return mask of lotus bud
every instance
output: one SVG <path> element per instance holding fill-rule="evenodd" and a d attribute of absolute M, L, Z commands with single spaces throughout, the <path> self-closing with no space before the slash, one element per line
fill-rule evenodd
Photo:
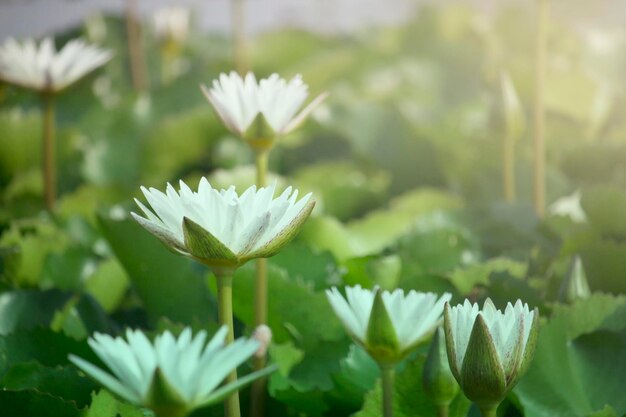
<path fill-rule="evenodd" d="M 567 303 L 572 303 L 577 300 L 589 298 L 591 294 L 583 264 L 580 256 L 576 255 L 572 260 L 559 291 L 558 300 Z"/>
<path fill-rule="evenodd" d="M 402 360 L 421 343 L 428 338 L 440 323 L 443 305 L 452 296 L 447 293 L 440 297 L 433 293 L 419 293 L 413 290 L 406 293 L 402 290 L 398 289 L 392 292 L 384 291 L 377 287 L 372 290 L 364 289 L 358 286 L 346 288 L 346 299 L 336 287 L 326 291 L 330 303 L 336 314 L 356 343 L 360 345 L 382 366 L 392 365 Z"/>
<path fill-rule="evenodd" d="M 533 356 L 539 328 L 539 314 L 537 309 L 530 311 L 527 305 L 518 300 L 513 306 L 510 302 L 504 312 L 497 310 L 492 301 L 487 298 L 480 312 L 477 304 L 472 304 L 466 300 L 464 304 L 452 307 L 447 304 L 444 309 L 444 325 L 449 364 L 453 374 L 467 398 L 473 401 L 483 410 L 495 410 L 525 372 L 530 364 Z"/>
<path fill-rule="evenodd" d="M 459 391 L 459 387 L 450 369 L 446 349 L 445 334 L 442 328 L 438 328 L 433 337 L 425 363 L 423 373 L 423 383 L 424 389 L 431 401 L 438 407 L 448 407 Z"/>

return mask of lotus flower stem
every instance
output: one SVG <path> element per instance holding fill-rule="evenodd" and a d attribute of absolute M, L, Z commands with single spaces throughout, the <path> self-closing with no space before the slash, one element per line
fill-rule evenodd
<path fill-rule="evenodd" d="M 516 200 L 515 159 L 515 140 L 509 133 L 505 133 L 503 141 L 503 189 L 506 202 L 513 202 Z"/>
<path fill-rule="evenodd" d="M 127 37 L 129 56 L 131 76 L 133 87 L 136 91 L 143 91 L 147 89 L 147 80 L 146 69 L 144 63 L 142 50 L 141 31 L 141 25 L 137 13 L 137 0 L 126 0 L 126 14 L 125 18 L 126 22 Z"/>
<path fill-rule="evenodd" d="M 228 334 L 226 338 L 226 344 L 231 344 L 234 340 L 233 312 L 232 305 L 232 287 L 234 270 L 220 269 L 215 271 L 217 279 L 218 307 L 218 316 L 219 324 L 228 326 Z M 238 392 L 234 391 L 224 402 L 225 413 L 225 417 L 240 417 L 240 409 Z M 228 384 L 236 382 L 237 378 L 236 368 L 227 377 L 225 381 Z"/>
<path fill-rule="evenodd" d="M 535 52 L 535 70 L 534 113 L 534 142 L 533 146 L 534 164 L 534 204 L 535 210 L 539 217 L 543 217 L 545 210 L 546 191 L 545 176 L 545 97 L 546 49 L 547 28 L 549 7 L 548 0 L 537 0 L 537 22 Z"/>
<path fill-rule="evenodd" d="M 248 72 L 249 68 L 249 64 L 248 60 L 245 30 L 245 0 L 231 0 L 232 26 L 233 56 L 235 69 L 242 76 Z"/>
<path fill-rule="evenodd" d="M 46 208 L 51 212 L 54 207 L 56 196 L 56 174 L 55 151 L 55 119 L 54 98 L 52 94 L 44 93 L 42 96 L 43 130 L 43 148 L 42 146 L 43 170 L 44 196 Z"/>
<path fill-rule="evenodd" d="M 485 407 L 480 406 L 481 413 L 483 417 L 496 417 L 497 415 L 497 406 Z"/>
<path fill-rule="evenodd" d="M 383 417 L 393 417 L 393 401 L 394 379 L 394 367 L 391 365 L 381 365 L 382 388 L 383 402 L 382 407 L 383 413 Z"/>
<path fill-rule="evenodd" d="M 440 417 L 448 417 L 449 415 L 449 405 L 447 404 L 443 405 L 439 405 L 437 408 L 437 416 Z"/>
<path fill-rule="evenodd" d="M 267 259 L 259 257 L 256 261 L 255 300 L 255 327 L 266 324 L 267 320 Z M 266 380 L 264 377 L 255 381 L 252 386 L 251 393 L 251 417 L 262 417 L 264 414 L 264 403 Z M 268 168 L 269 149 L 260 149 L 255 151 L 256 167 L 256 181 L 257 187 L 262 187 L 266 185 L 266 180 Z M 254 358 L 254 371 L 262 370 L 266 364 L 265 356 Z"/>

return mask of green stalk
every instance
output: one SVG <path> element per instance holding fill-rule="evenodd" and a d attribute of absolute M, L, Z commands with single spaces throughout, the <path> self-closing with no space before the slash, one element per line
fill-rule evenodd
<path fill-rule="evenodd" d="M 233 55 L 235 68 L 238 73 L 243 76 L 249 70 L 249 66 L 245 32 L 245 7 L 244 0 L 231 0 L 232 24 Z"/>
<path fill-rule="evenodd" d="M 444 404 L 446 405 L 438 405 L 437 409 L 437 413 L 438 417 L 448 417 L 449 415 L 449 404 Z"/>
<path fill-rule="evenodd" d="M 539 217 L 543 217 L 545 210 L 546 195 L 545 174 L 545 101 L 546 47 L 547 30 L 549 6 L 548 0 L 537 0 L 537 23 L 535 51 L 535 70 L 534 115 L 534 139 L 533 143 L 534 171 L 534 189 L 533 200 L 536 213 Z"/>
<path fill-rule="evenodd" d="M 125 18 L 126 24 L 127 38 L 132 84 L 135 91 L 143 91 L 147 90 L 148 85 L 148 80 L 144 63 L 143 54 L 141 34 L 141 25 L 138 17 L 137 8 L 137 0 L 126 0 Z"/>
<path fill-rule="evenodd" d="M 394 367 L 390 365 L 381 365 L 381 369 L 383 398 L 383 403 L 382 407 L 383 413 L 383 417 L 393 417 L 393 400 L 394 378 Z"/>
<path fill-rule="evenodd" d="M 231 344 L 234 340 L 233 312 L 232 307 L 232 287 L 234 270 L 224 270 L 214 271 L 217 277 L 218 309 L 218 317 L 220 326 L 228 325 L 228 334 L 226 340 L 226 344 Z M 240 417 L 240 408 L 238 391 L 234 391 L 224 402 L 225 413 L 225 417 Z M 237 379 L 237 372 L 235 368 L 226 378 L 226 384 L 235 383 Z"/>
<path fill-rule="evenodd" d="M 54 208 L 56 197 L 56 173 L 55 150 L 55 121 L 54 98 L 52 94 L 44 93 L 42 97 L 43 129 L 43 142 L 42 146 L 43 170 L 44 198 L 46 207 L 50 212 Z"/>
<path fill-rule="evenodd" d="M 514 202 L 516 198 L 515 169 L 515 140 L 509 133 L 505 133 L 503 141 L 503 189 L 506 202 Z"/>
<path fill-rule="evenodd" d="M 483 417 L 496 417 L 497 415 L 497 406 L 487 407 L 481 407 L 479 406 L 481 413 Z"/>
<path fill-rule="evenodd" d="M 267 323 L 267 259 L 259 257 L 256 261 L 255 300 L 255 327 Z M 261 377 L 253 383 L 251 391 L 251 417 L 262 417 L 264 414 L 264 406 L 266 379 Z M 256 183 L 257 187 L 262 187 L 266 185 L 266 180 L 268 168 L 269 149 L 255 150 L 256 162 Z M 254 362 L 254 370 L 258 371 L 264 368 L 266 364 L 266 357 L 255 357 Z"/>

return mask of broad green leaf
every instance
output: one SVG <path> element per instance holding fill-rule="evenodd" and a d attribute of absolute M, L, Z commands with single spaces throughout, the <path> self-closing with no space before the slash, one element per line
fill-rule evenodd
<path fill-rule="evenodd" d="M 558 416 L 563 417 L 587 415 L 607 405 L 614 407 L 619 416 L 626 411 L 626 399 L 623 395 L 623 376 L 626 372 L 626 363 L 623 359 L 623 353 L 626 348 L 626 340 L 624 333 L 626 326 L 626 298 L 603 295 L 593 295 L 590 299 L 579 301 L 570 306 L 562 306 L 558 307 L 553 318 L 541 328 L 534 358 L 526 375 L 522 377 L 515 390 L 520 402 L 528 416 L 539 417 Z"/>
<path fill-rule="evenodd" d="M 39 416 L 62 417 L 81 417 L 81 413 L 73 401 L 67 401 L 61 398 L 45 393 L 42 393 L 34 389 L 32 390 L 22 390 L 18 391 L 4 390 L 0 390 L 0 404 L 2 404 L 2 411 L 5 416 Z"/>
<path fill-rule="evenodd" d="M 133 287 L 141 299 L 149 315 L 155 322 L 161 315 L 189 324 L 195 317 L 205 320 L 211 316 L 209 294 L 201 274 L 193 266 L 190 260 L 170 252 L 155 238 L 129 218 L 117 219 L 102 214 L 98 217 L 103 233 L 129 277 Z"/>
<path fill-rule="evenodd" d="M 16 331 L 32 329 L 38 326 L 46 326 L 50 324 L 53 319 L 55 311 L 62 308 L 70 297 L 71 294 L 56 290 L 40 291 L 16 291 L 6 292 L 0 295 L 0 335 L 6 335 Z"/>
<path fill-rule="evenodd" d="M 483 263 L 472 264 L 463 268 L 459 268 L 452 272 L 449 279 L 454 284 L 461 294 L 467 294 L 477 285 L 488 285 L 489 279 L 492 273 L 505 271 L 516 277 L 522 278 L 526 274 L 527 265 L 508 258 L 501 257 L 499 258 L 493 258 Z"/>
<path fill-rule="evenodd" d="M 83 417 L 146 417 L 146 412 L 133 405 L 120 401 L 107 391 L 103 389 L 96 393 L 92 394 L 91 404 L 88 410 L 83 415 Z"/>
<path fill-rule="evenodd" d="M 96 387 L 95 383 L 83 376 L 80 376 L 77 369 L 71 365 L 67 366 L 46 367 L 36 362 L 24 362 L 15 365 L 9 369 L 0 382 L 3 388 L 11 391 L 32 390 L 58 397 L 69 402 L 74 402 L 77 407 L 82 408 L 89 404 L 91 393 Z"/>

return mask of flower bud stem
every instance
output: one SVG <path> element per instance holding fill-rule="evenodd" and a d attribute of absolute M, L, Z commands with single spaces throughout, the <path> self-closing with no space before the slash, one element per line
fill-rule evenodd
<path fill-rule="evenodd" d="M 545 196 L 546 192 L 545 177 L 545 97 L 545 88 L 547 29 L 549 19 L 548 14 L 549 7 L 548 0 L 536 0 L 537 6 L 537 15 L 535 44 L 534 83 L 534 136 L 533 140 L 534 180 L 533 199 L 536 213 L 539 217 L 543 217 L 545 208 Z"/>
<path fill-rule="evenodd" d="M 394 379 L 394 369 L 393 365 L 381 365 L 382 388 L 383 394 L 383 417 L 393 417 L 393 401 Z"/>
<path fill-rule="evenodd" d="M 214 271 L 217 277 L 218 303 L 218 311 L 219 325 L 228 325 L 228 334 L 226 340 L 226 344 L 231 344 L 234 340 L 233 314 L 232 305 L 232 294 L 233 270 L 227 270 L 222 269 Z M 225 413 L 225 417 L 240 417 L 240 409 L 238 392 L 234 391 L 224 402 Z M 226 378 L 227 384 L 236 382 L 237 378 L 236 368 Z"/>
<path fill-rule="evenodd" d="M 479 406 L 481 413 L 483 417 L 496 417 L 497 415 L 497 406 L 493 407 L 485 407 Z"/>
<path fill-rule="evenodd" d="M 259 257 L 256 261 L 255 300 L 255 328 L 267 322 L 267 259 Z M 262 417 L 264 414 L 264 406 L 266 379 L 261 377 L 253 383 L 251 391 L 251 417 Z M 255 150 L 256 168 L 256 183 L 257 187 L 262 187 L 266 185 L 266 180 L 268 168 L 269 149 L 259 149 Z M 254 370 L 258 371 L 264 368 L 266 364 L 266 357 L 258 357 L 254 359 Z"/>
<path fill-rule="evenodd" d="M 56 195 L 56 177 L 55 144 L 55 122 L 54 99 L 53 95 L 45 92 L 42 96 L 43 128 L 43 142 L 42 146 L 44 195 L 45 204 L 48 211 L 52 211 L 55 203 Z"/>

